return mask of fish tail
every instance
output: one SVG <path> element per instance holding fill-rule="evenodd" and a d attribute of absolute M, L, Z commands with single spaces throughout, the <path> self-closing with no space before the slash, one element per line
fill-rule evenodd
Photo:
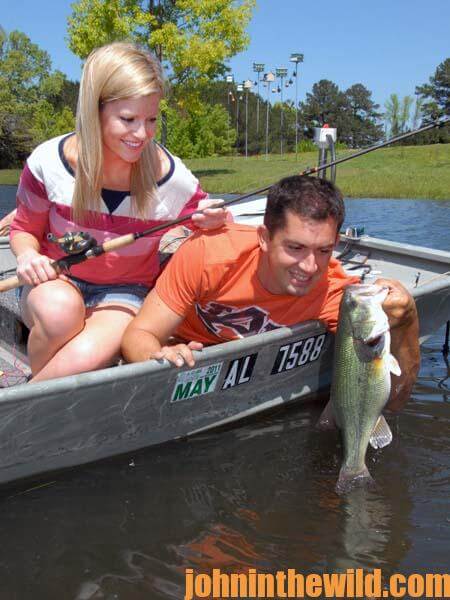
<path fill-rule="evenodd" d="M 362 469 L 358 471 L 351 470 L 344 466 L 341 468 L 338 481 L 335 489 L 338 494 L 344 494 L 350 491 L 354 488 L 374 484 L 374 482 L 365 464 L 364 464 Z"/>

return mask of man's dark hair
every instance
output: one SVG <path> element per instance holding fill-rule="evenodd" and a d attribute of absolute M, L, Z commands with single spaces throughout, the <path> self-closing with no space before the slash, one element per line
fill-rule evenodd
<path fill-rule="evenodd" d="M 264 224 L 272 237 L 276 230 L 284 227 L 286 220 L 286 211 L 290 211 L 297 216 L 314 220 L 323 221 L 330 217 L 336 221 L 338 233 L 344 220 L 345 212 L 343 197 L 339 189 L 329 181 L 315 177 L 297 175 L 284 178 L 269 188 Z"/>

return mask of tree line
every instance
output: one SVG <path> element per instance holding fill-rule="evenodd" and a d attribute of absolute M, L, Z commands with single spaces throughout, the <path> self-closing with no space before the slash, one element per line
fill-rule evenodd
<path fill-rule="evenodd" d="M 116 40 L 131 40 L 150 48 L 162 62 L 168 81 L 166 98 L 163 102 L 159 135 L 172 151 L 184 158 L 223 155 L 246 150 L 251 154 L 264 152 L 266 143 L 270 152 L 289 151 L 295 150 L 296 128 L 301 150 L 310 148 L 313 128 L 327 123 L 338 128 L 338 140 L 350 147 L 366 146 L 411 126 L 409 115 L 412 103 L 393 94 L 382 111 L 372 98 L 372 94 L 361 82 L 341 91 L 333 81 L 323 80 L 315 83 L 303 102 L 296 107 L 292 101 L 270 103 L 263 87 L 259 95 L 251 91 L 238 92 L 236 86 L 225 82 L 228 59 L 247 47 L 249 40 L 246 30 L 256 0 L 78 0 L 68 21 L 68 41 L 70 49 L 83 60 L 94 47 Z M 19 166 L 37 144 L 48 138 L 73 130 L 79 82 L 70 81 L 61 71 L 53 70 L 49 55 L 20 31 L 6 32 L 0 28 L 0 168 Z M 420 107 L 417 120 L 449 115 L 450 77 L 450 59 L 446 59 L 425 84 L 415 88 Z M 415 140 L 421 143 L 450 141 L 446 128 Z"/>

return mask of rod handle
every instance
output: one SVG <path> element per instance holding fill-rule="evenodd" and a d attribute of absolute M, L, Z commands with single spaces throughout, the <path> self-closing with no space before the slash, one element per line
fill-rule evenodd
<path fill-rule="evenodd" d="M 21 285 L 17 276 L 16 275 L 9 278 L 2 280 L 0 280 L 0 293 L 5 292 L 9 290 L 17 288 Z"/>
<path fill-rule="evenodd" d="M 127 234 L 105 242 L 102 244 L 103 252 L 108 252 L 116 250 L 129 245 L 135 242 L 135 238 L 134 234 Z"/>

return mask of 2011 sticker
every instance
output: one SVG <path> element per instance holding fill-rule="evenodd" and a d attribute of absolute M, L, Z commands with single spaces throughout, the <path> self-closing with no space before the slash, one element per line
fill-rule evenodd
<path fill-rule="evenodd" d="M 210 393 L 215 390 L 223 362 L 220 362 L 180 373 L 177 377 L 170 401 L 173 402 L 189 399 Z"/>

